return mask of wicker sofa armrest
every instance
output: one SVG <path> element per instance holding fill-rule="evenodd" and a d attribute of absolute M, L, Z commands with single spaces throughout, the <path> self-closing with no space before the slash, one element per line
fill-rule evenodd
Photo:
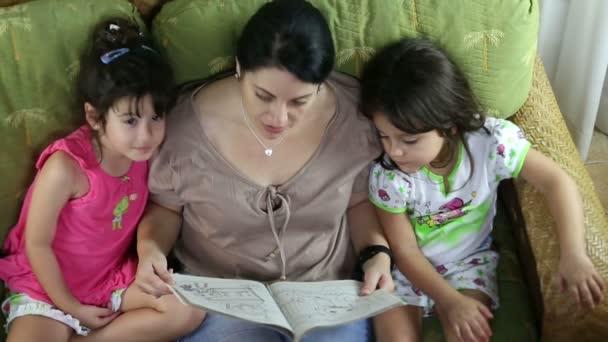
<path fill-rule="evenodd" d="M 585 218 L 585 236 L 587 244 L 587 251 L 603 279 L 608 279 L 608 221 L 591 179 L 581 160 L 558 106 L 541 61 L 537 57 L 532 88 L 528 99 L 512 120 L 521 127 L 532 143 L 533 147 L 552 158 L 577 182 L 583 202 Z M 515 184 L 526 226 L 526 232 L 533 252 L 542 295 L 542 300 L 544 312 L 542 322 L 542 336 L 544 341 L 603 341 L 608 335 L 608 300 L 604 302 L 588 314 L 580 310 L 569 296 L 561 293 L 556 283 L 559 258 L 559 248 L 554 223 L 543 195 L 535 190 L 523 180 L 517 180 Z"/>

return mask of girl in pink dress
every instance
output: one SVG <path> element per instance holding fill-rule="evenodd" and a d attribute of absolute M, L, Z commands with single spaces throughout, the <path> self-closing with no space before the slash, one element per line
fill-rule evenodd
<path fill-rule="evenodd" d="M 107 341 L 141 340 L 146 341 L 167 341 L 188 333 L 199 325 L 203 317 L 201 312 L 180 304 L 172 294 L 158 298 L 144 293 L 133 282 L 138 267 L 133 245 L 137 225 L 145 207 L 148 196 L 147 180 L 149 159 L 161 144 L 165 133 L 164 115 L 169 108 L 172 77 L 169 65 L 152 47 L 134 23 L 125 19 L 113 18 L 102 22 L 94 29 L 91 46 L 82 56 L 78 90 L 87 123 L 66 137 L 56 141 L 43 151 L 36 165 L 38 173 L 26 196 L 18 223 L 11 231 L 4 245 L 5 258 L 0 259 L 0 276 L 10 291 L 1 308 L 7 319 L 8 341 L 72 340 Z"/>

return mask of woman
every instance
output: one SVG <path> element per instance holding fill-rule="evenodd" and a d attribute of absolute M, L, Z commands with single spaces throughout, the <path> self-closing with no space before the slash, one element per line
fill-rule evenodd
<path fill-rule="evenodd" d="M 238 42 L 235 77 L 216 78 L 185 94 L 176 105 L 167 124 L 167 138 L 160 153 L 153 163 L 150 176 L 151 203 L 140 225 L 137 248 L 140 259 L 137 280 L 144 291 L 157 295 L 168 293 L 166 282 L 172 282 L 165 258 L 172 247 L 185 272 L 190 274 L 264 281 L 314 281 L 352 278 L 356 249 L 369 245 L 386 245 L 367 197 L 367 180 L 369 164 L 381 151 L 371 124 L 358 113 L 358 82 L 349 76 L 333 73 L 334 47 L 328 25 L 318 10 L 304 0 L 268 2 L 258 10 L 246 25 Z M 269 328 L 208 313 L 202 325 L 185 341 L 252 341 L 280 341 L 286 338 Z M 377 253 L 383 248 L 367 249 L 363 257 L 366 280 L 364 293 L 376 287 L 392 287 L 387 253 Z M 367 341 L 371 331 L 366 320 L 319 332 L 306 337 L 311 341 L 339 340 Z"/>

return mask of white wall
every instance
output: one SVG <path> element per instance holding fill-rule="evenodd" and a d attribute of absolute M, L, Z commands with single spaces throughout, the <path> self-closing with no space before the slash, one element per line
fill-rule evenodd
<path fill-rule="evenodd" d="M 539 2 L 540 8 L 540 27 L 538 47 L 538 52 L 545 66 L 548 77 L 550 81 L 554 80 L 557 61 L 557 57 L 561 48 L 561 39 L 563 35 L 564 26 L 566 19 L 567 9 L 571 0 L 542 0 Z M 543 6 L 546 4 L 551 4 L 551 6 Z"/>
<path fill-rule="evenodd" d="M 564 35 L 564 30 L 568 8 L 572 1 L 586 1 L 584 0 L 540 0 L 540 27 L 538 47 L 538 51 L 545 66 L 547 73 L 550 82 L 554 82 L 556 76 L 557 58 L 560 52 L 561 47 L 561 40 Z M 596 127 L 608 135 L 608 77 L 604 82 L 597 119 L 595 123 Z M 599 44 L 608 44 L 608 39 L 606 39 Z"/>

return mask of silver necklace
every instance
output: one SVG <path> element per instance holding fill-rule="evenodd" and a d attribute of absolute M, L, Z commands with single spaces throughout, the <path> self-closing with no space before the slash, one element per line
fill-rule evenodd
<path fill-rule="evenodd" d="M 286 135 L 287 134 L 283 134 L 283 135 L 275 144 L 271 145 L 266 145 L 262 140 L 256 133 L 250 122 L 247 114 L 245 111 L 242 96 L 241 94 L 241 106 L 242 112 L 246 125 L 250 131 L 256 139 L 264 148 L 264 152 L 267 157 L 270 157 L 273 153 L 273 149 L 279 145 L 284 139 Z"/>

